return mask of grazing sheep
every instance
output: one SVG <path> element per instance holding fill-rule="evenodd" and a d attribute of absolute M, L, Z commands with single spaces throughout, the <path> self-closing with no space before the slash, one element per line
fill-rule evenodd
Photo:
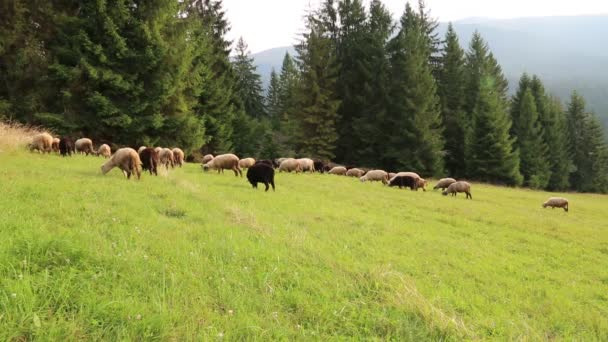
<path fill-rule="evenodd" d="M 407 176 L 418 179 L 421 178 L 417 173 L 411 172 L 398 172 L 392 177 L 390 178 L 393 178 L 397 176 Z"/>
<path fill-rule="evenodd" d="M 418 186 L 418 178 L 411 176 L 396 175 L 396 176 L 391 179 L 390 178 L 389 185 L 390 187 L 397 186 L 401 189 L 403 187 L 408 187 L 412 190 L 417 190 Z"/>
<path fill-rule="evenodd" d="M 547 201 L 543 203 L 542 207 L 545 208 L 548 206 L 552 208 L 552 209 L 557 208 L 563 208 L 567 213 L 569 209 L 568 205 L 568 201 L 566 198 L 560 197 L 550 197 Z"/>
<path fill-rule="evenodd" d="M 328 172 L 335 167 L 341 166 L 343 166 L 332 162 L 329 162 L 324 165 L 323 170 L 326 172 Z"/>
<path fill-rule="evenodd" d="M 265 163 L 260 163 L 254 165 L 249 168 L 246 175 L 248 180 L 253 188 L 257 189 L 257 183 L 265 183 L 265 191 L 268 191 L 269 187 L 269 184 L 272 185 L 273 192 L 275 189 L 274 179 L 275 171 L 273 167 Z"/>
<path fill-rule="evenodd" d="M 254 165 L 255 163 L 255 159 L 253 158 L 245 158 L 239 160 L 239 167 L 242 169 L 247 169 Z"/>
<path fill-rule="evenodd" d="M 210 161 L 202 166 L 203 170 L 206 171 L 210 169 L 214 169 L 218 170 L 218 173 L 223 172 L 224 169 L 233 170 L 236 176 L 240 175 L 242 178 L 242 172 L 238 165 L 239 159 L 236 155 L 232 154 L 223 154 L 215 157 Z"/>
<path fill-rule="evenodd" d="M 138 150 L 138 154 L 142 154 L 140 153 L 147 148 L 146 146 L 140 146 Z"/>
<path fill-rule="evenodd" d="M 442 191 L 447 188 L 453 183 L 454 183 L 457 181 L 453 178 L 443 178 L 438 181 L 438 182 L 434 187 L 433 189 L 435 190 L 437 189 L 441 189 Z"/>
<path fill-rule="evenodd" d="M 214 156 L 212 154 L 208 154 L 204 156 L 202 160 L 202 164 L 205 164 L 214 159 Z"/>
<path fill-rule="evenodd" d="M 53 138 L 50 134 L 46 133 L 42 133 L 35 135 L 32 139 L 32 141 L 29 146 L 30 147 L 30 151 L 37 150 L 42 153 L 51 153 L 52 151 Z"/>
<path fill-rule="evenodd" d="M 452 196 L 456 196 L 457 193 L 461 193 L 462 192 L 466 193 L 466 197 L 468 200 L 468 198 L 472 199 L 472 196 L 470 192 L 471 185 L 467 182 L 463 181 L 460 181 L 450 184 L 446 190 L 441 193 L 446 196 L 449 194 L 452 194 Z"/>
<path fill-rule="evenodd" d="M 52 151 L 55 152 L 59 152 L 59 146 L 60 138 L 53 138 L 52 147 Z"/>
<path fill-rule="evenodd" d="M 294 171 L 297 173 L 301 171 L 300 165 L 296 159 L 292 158 L 285 158 L 280 164 L 279 168 L 279 172 L 284 172 L 282 171 L 290 172 Z"/>
<path fill-rule="evenodd" d="M 104 157 L 105 158 L 109 158 L 111 155 L 111 150 L 108 144 L 103 144 L 97 149 L 99 150 L 95 153 L 99 156 L 100 155 Z"/>
<path fill-rule="evenodd" d="M 179 148 L 175 148 L 172 150 L 174 163 L 177 165 L 181 168 L 184 162 L 185 156 L 184 152 Z"/>
<path fill-rule="evenodd" d="M 132 173 L 136 175 L 139 180 L 141 172 L 140 169 L 141 162 L 139 156 L 135 150 L 131 148 L 122 148 L 117 150 L 112 157 L 101 166 L 101 170 L 104 175 L 110 171 L 113 167 L 119 167 L 127 178 L 130 179 Z"/>
<path fill-rule="evenodd" d="M 329 174 L 340 175 L 345 175 L 347 171 L 347 170 L 345 167 L 341 166 L 338 166 L 334 167 L 328 172 Z"/>
<path fill-rule="evenodd" d="M 83 153 L 87 155 L 91 154 L 95 154 L 95 149 L 94 151 L 92 140 L 88 138 L 82 138 L 75 141 L 75 149 L 77 153 Z"/>
<path fill-rule="evenodd" d="M 299 163 L 301 171 L 304 172 L 308 171 L 312 173 L 315 172 L 314 162 L 312 159 L 306 158 L 301 158 L 296 160 Z"/>
<path fill-rule="evenodd" d="M 323 161 L 318 159 L 314 159 L 313 162 L 314 167 L 316 172 L 324 173 L 324 166 L 325 166 Z"/>
<path fill-rule="evenodd" d="M 158 175 L 158 168 L 160 164 L 160 159 L 158 154 L 154 148 L 144 148 L 139 154 L 140 159 L 142 163 L 142 169 L 149 171 L 150 175 L 155 174 L 153 175 Z"/>
<path fill-rule="evenodd" d="M 358 178 L 362 177 L 365 173 L 366 172 L 362 170 L 357 168 L 350 168 L 352 169 L 348 169 L 346 173 L 346 176 L 352 177 L 356 177 Z"/>
<path fill-rule="evenodd" d="M 166 169 L 168 170 L 170 165 L 172 169 L 173 167 L 174 169 L 174 158 L 173 153 L 170 149 L 166 148 L 164 148 L 160 150 L 159 155 L 161 165 L 165 165 Z"/>
<path fill-rule="evenodd" d="M 75 149 L 74 144 L 71 138 L 67 137 L 63 137 L 60 139 L 59 146 L 59 150 L 61 155 L 65 157 L 66 156 L 71 156 L 73 152 L 74 153 L 75 153 Z"/>
<path fill-rule="evenodd" d="M 370 181 L 380 181 L 384 184 L 388 184 L 388 180 L 389 178 L 387 172 L 386 172 L 382 170 L 371 170 L 361 177 L 360 176 L 360 180 L 361 182 Z"/>

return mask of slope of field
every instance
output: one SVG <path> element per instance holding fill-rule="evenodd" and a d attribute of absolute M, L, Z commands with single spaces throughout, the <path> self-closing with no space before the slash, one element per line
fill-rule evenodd
<path fill-rule="evenodd" d="M 608 340 L 608 196 L 569 194 L 571 212 L 540 208 L 548 193 L 474 185 L 473 200 L 443 197 L 437 192 L 412 192 L 335 176 L 277 174 L 277 192 L 253 191 L 245 180 L 229 174 L 203 174 L 198 165 L 189 164 L 162 177 L 143 176 L 141 181 L 127 181 L 117 169 L 103 177 L 100 173 L 101 158 L 77 156 L 68 159 L 19 151 L 0 154 L 0 340 L 130 339 L 191 340 L 228 339 L 283 340 L 386 339 L 403 340 L 520 339 Z"/>

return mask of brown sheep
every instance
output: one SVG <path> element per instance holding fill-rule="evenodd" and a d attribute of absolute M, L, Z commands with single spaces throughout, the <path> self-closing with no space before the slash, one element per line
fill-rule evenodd
<path fill-rule="evenodd" d="M 174 163 L 180 167 L 181 168 L 184 162 L 185 156 L 184 152 L 179 148 L 175 148 L 171 151 L 173 152 L 173 157 Z"/>
<path fill-rule="evenodd" d="M 239 166 L 239 159 L 236 155 L 232 154 L 223 154 L 215 157 L 210 161 L 203 165 L 202 167 L 204 171 L 208 171 L 210 169 L 217 169 L 218 173 L 223 172 L 224 169 L 231 170 L 235 173 L 235 176 L 242 176 L 242 172 Z"/>
<path fill-rule="evenodd" d="M 204 156 L 202 160 L 202 164 L 205 164 L 212 160 L 213 160 L 214 156 L 212 154 L 208 154 Z"/>
<path fill-rule="evenodd" d="M 174 169 L 174 158 L 173 153 L 170 149 L 166 148 L 160 149 L 159 156 L 161 164 L 161 165 L 165 165 L 166 169 L 168 170 L 170 165 L 172 169 L 173 167 Z"/>
<path fill-rule="evenodd" d="M 543 203 L 542 207 L 544 208 L 548 207 L 555 208 L 563 208 L 567 213 L 569 209 L 568 204 L 569 204 L 567 199 L 562 197 L 550 197 L 547 201 Z"/>
<path fill-rule="evenodd" d="M 334 167 L 328 172 L 329 174 L 340 175 L 346 175 L 347 170 L 345 167 L 341 166 L 337 166 L 335 167 Z"/>
<path fill-rule="evenodd" d="M 294 171 L 297 173 L 301 171 L 300 165 L 296 159 L 292 158 L 287 158 L 280 162 L 279 171 L 280 172 L 284 172 L 282 171 L 290 172 Z"/>
<path fill-rule="evenodd" d="M 308 171 L 312 173 L 315 172 L 314 160 L 307 158 L 299 158 L 301 159 L 297 159 L 297 161 L 299 164 L 301 171 L 304 172 Z"/>
<path fill-rule="evenodd" d="M 105 158 L 109 158 L 111 155 L 111 150 L 108 144 L 102 144 L 96 153 L 99 157 L 100 155 L 103 156 Z"/>
<path fill-rule="evenodd" d="M 51 153 L 52 151 L 53 138 L 50 134 L 46 133 L 41 133 L 36 135 L 32 138 L 32 142 L 30 144 L 30 151 L 37 150 L 42 153 Z"/>
<path fill-rule="evenodd" d="M 140 179 L 141 171 L 141 161 L 138 154 L 134 149 L 130 148 L 122 148 L 117 150 L 112 157 L 101 166 L 101 170 L 104 175 L 110 171 L 113 167 L 119 167 L 127 178 L 130 179 L 132 173 L 133 174 L 137 175 L 137 179 Z"/>
<path fill-rule="evenodd" d="M 90 154 L 95 154 L 95 149 L 94 151 L 92 140 L 88 138 L 83 138 L 76 140 L 75 145 L 76 154 L 77 153 L 83 153 L 88 156 Z"/>
<path fill-rule="evenodd" d="M 142 169 L 150 172 L 150 175 L 155 174 L 153 175 L 158 175 L 158 168 L 160 164 L 160 160 L 157 152 L 152 148 L 146 148 L 139 152 L 140 159 L 142 163 Z"/>
<path fill-rule="evenodd" d="M 348 170 L 347 169 L 346 176 L 352 177 L 356 177 L 359 178 L 363 176 L 365 173 L 366 172 L 358 168 L 352 168 Z"/>
<path fill-rule="evenodd" d="M 253 158 L 245 158 L 239 160 L 239 167 L 242 169 L 247 169 L 254 165 L 255 165 L 255 159 Z"/>
<path fill-rule="evenodd" d="M 435 190 L 437 189 L 441 189 L 442 191 L 451 185 L 451 184 L 456 182 L 457 181 L 453 178 L 443 178 L 438 181 L 438 182 L 434 187 L 433 189 Z"/>
<path fill-rule="evenodd" d="M 462 192 L 466 193 L 466 198 L 468 199 L 472 199 L 472 196 L 470 192 L 471 190 L 471 185 L 467 182 L 463 181 L 460 181 L 450 184 L 446 190 L 441 193 L 446 196 L 449 194 L 452 194 L 452 196 L 456 196 L 457 193 L 461 193 Z"/>
<path fill-rule="evenodd" d="M 55 152 L 59 152 L 59 148 L 60 138 L 53 138 L 52 147 L 52 151 Z"/>
<path fill-rule="evenodd" d="M 380 181 L 384 184 L 388 184 L 389 176 L 388 178 L 388 173 L 382 170 L 371 170 L 361 177 L 360 176 L 360 180 L 361 182 L 370 181 Z"/>

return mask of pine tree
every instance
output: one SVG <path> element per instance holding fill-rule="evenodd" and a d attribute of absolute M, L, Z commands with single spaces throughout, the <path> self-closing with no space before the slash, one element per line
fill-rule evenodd
<path fill-rule="evenodd" d="M 280 107 L 280 97 L 281 91 L 280 84 L 280 80 L 279 76 L 273 68 L 270 75 L 270 80 L 269 85 L 267 91 L 265 102 L 268 113 L 269 118 L 272 124 L 273 129 L 278 129 L 280 126 L 280 115 L 282 111 Z"/>
<path fill-rule="evenodd" d="M 287 156 L 295 155 L 296 148 L 295 148 L 297 125 L 296 115 L 299 109 L 297 102 L 297 91 L 299 83 L 299 72 L 292 58 L 287 52 L 284 57 L 278 83 L 278 104 L 276 108 L 278 126 L 273 136 L 273 140 L 280 155 Z"/>
<path fill-rule="evenodd" d="M 473 117 L 469 154 L 470 164 L 469 168 L 471 176 L 479 181 L 512 185 L 521 185 L 522 177 L 519 171 L 519 153 L 513 149 L 513 139 L 509 134 L 511 123 L 510 119 L 505 109 L 501 96 L 496 91 L 496 82 L 494 76 L 484 74 L 479 85 Z"/>
<path fill-rule="evenodd" d="M 304 34 L 301 43 L 296 47 L 299 57 L 299 64 L 301 72 L 299 85 L 297 89 L 297 104 L 299 109 L 296 119 L 298 123 L 297 137 L 298 145 L 298 150 L 301 155 L 330 159 L 334 157 L 334 144 L 337 138 L 336 123 L 338 115 L 337 111 L 340 103 L 337 99 L 334 92 L 337 74 L 335 59 L 335 52 L 332 41 L 328 38 L 323 26 L 315 15 L 309 15 L 307 22 L 308 32 Z"/>
<path fill-rule="evenodd" d="M 457 35 L 450 22 L 445 39 L 445 46 L 440 63 L 441 67 L 439 71 L 438 86 L 438 93 L 441 103 L 443 121 L 445 129 L 444 133 L 446 154 L 445 162 L 449 174 L 455 177 L 462 177 L 466 174 L 465 153 L 464 149 L 465 143 L 465 135 L 467 128 L 464 110 L 465 98 L 465 85 L 463 81 L 465 78 L 465 69 L 464 52 L 460 46 Z"/>
<path fill-rule="evenodd" d="M 260 119 L 267 116 L 264 103 L 263 90 L 261 77 L 256 71 L 256 67 L 254 63 L 254 59 L 251 57 L 246 44 L 242 37 L 238 41 L 236 48 L 236 55 L 233 62 L 233 67 L 235 75 L 235 93 L 238 99 L 242 102 L 245 113 L 251 117 L 256 119 Z"/>

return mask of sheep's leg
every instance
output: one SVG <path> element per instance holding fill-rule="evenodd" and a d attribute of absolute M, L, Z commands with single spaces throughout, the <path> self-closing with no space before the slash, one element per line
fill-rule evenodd
<path fill-rule="evenodd" d="M 470 192 L 466 192 L 467 198 L 468 200 L 468 198 L 472 199 L 472 196 Z"/>
<path fill-rule="evenodd" d="M 567 213 L 569 209 L 568 206 L 568 205 L 567 203 L 564 207 L 564 209 Z"/>
<path fill-rule="evenodd" d="M 266 193 L 269 189 L 269 186 L 268 181 L 266 181 L 264 182 L 265 186 L 265 191 Z"/>

